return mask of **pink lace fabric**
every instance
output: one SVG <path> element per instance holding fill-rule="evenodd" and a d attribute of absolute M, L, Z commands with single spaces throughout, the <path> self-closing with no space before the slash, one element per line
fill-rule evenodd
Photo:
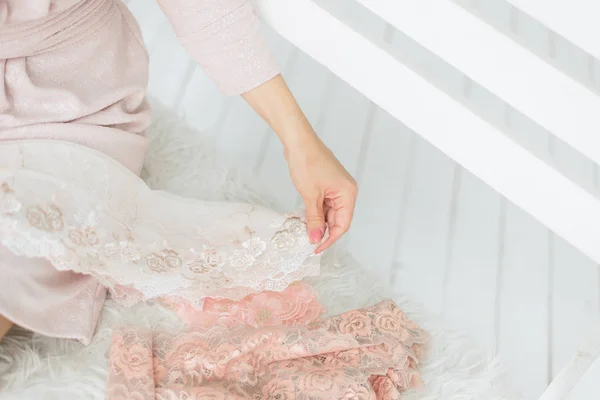
<path fill-rule="evenodd" d="M 191 328 L 200 329 L 206 329 L 217 324 L 232 327 L 242 324 L 252 327 L 267 326 L 295 326 L 317 321 L 325 310 L 318 301 L 316 293 L 307 285 L 302 282 L 295 282 L 281 292 L 265 292 L 248 296 L 240 301 L 235 301 L 223 299 L 219 300 L 212 298 L 205 299 L 203 310 L 197 309 L 187 302 L 183 301 L 179 302 L 165 301 L 166 305 L 174 309 L 185 324 Z"/>
<path fill-rule="evenodd" d="M 175 335 L 127 329 L 117 332 L 114 336 L 111 350 L 107 400 L 243 399 L 350 400 L 384 400 L 399 399 L 402 392 L 422 383 L 417 368 L 421 344 L 425 342 L 425 335 L 392 301 L 384 301 L 374 306 L 346 313 L 320 321 L 308 322 L 322 309 L 315 303 L 315 313 L 301 313 L 296 325 L 290 318 L 285 325 L 271 325 L 268 318 L 263 325 L 256 309 L 237 317 L 235 312 L 204 329 L 187 330 Z M 222 305 L 226 313 L 231 313 L 232 303 L 216 301 L 207 313 L 212 313 Z M 272 301 L 293 302 L 293 298 L 279 293 Z M 251 304 L 255 297 L 241 303 Z"/>

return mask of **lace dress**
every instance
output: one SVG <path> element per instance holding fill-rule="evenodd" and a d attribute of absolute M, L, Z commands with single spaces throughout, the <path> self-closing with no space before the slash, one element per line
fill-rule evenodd
<path fill-rule="evenodd" d="M 336 287 L 321 283 L 319 276 L 330 265 L 315 254 L 301 215 L 283 215 L 265 208 L 248 204 L 201 201 L 152 190 L 138 177 L 146 144 L 143 135 L 150 114 L 145 97 L 147 65 L 139 31 L 124 5 L 113 0 L 0 0 L 0 71 L 5 81 L 0 96 L 0 272 L 12 283 L 0 295 L 0 313 L 23 326 L 44 334 L 89 342 L 107 291 L 125 307 L 144 300 L 174 310 L 186 326 L 168 331 L 146 331 L 133 327 L 117 327 L 111 351 L 107 399 L 394 399 L 420 382 L 417 365 L 425 334 L 389 300 L 332 315 L 327 293 Z M 166 0 L 161 2 L 183 43 L 226 94 L 242 93 L 276 75 L 249 2 L 242 0 Z"/>

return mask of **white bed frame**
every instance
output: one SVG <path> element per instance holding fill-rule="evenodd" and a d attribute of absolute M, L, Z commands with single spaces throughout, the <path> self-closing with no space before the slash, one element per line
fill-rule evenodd
<path fill-rule="evenodd" d="M 362 34 L 350 23 L 339 18 L 331 9 L 348 0 L 257 0 L 260 14 L 278 33 L 319 62 L 422 137 L 570 243 L 595 262 L 600 264 L 600 200 L 559 172 L 542 157 L 527 149 L 402 63 L 377 40 Z M 600 97 L 451 0 L 355 0 L 366 8 L 539 125 L 595 164 L 600 164 Z M 600 59 L 600 0 L 506 0 L 577 46 L 593 57 Z M 600 394 L 600 376 L 590 380 L 588 375 L 600 370 L 600 343 L 588 344 L 549 388 L 541 399 L 584 399 L 577 394 L 584 384 L 587 394 Z"/>

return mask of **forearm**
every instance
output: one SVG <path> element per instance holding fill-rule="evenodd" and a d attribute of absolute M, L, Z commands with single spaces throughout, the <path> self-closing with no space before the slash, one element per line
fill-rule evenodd
<path fill-rule="evenodd" d="M 254 89 L 242 95 L 248 103 L 269 125 L 275 132 L 281 141 L 286 151 L 304 146 L 308 143 L 314 141 L 317 137 L 309 122 L 297 103 L 286 83 L 281 75 L 277 76 Z"/>

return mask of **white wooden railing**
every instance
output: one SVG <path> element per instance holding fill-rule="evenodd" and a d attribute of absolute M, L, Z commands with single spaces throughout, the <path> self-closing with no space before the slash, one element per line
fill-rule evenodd
<path fill-rule="evenodd" d="M 322 64 L 414 131 L 595 261 L 600 263 L 600 201 L 593 195 L 567 178 L 541 158 L 474 113 L 464 104 L 448 95 L 401 62 L 374 38 L 365 37 L 349 22 L 340 20 L 330 9 L 340 5 L 339 1 L 287 0 L 258 0 L 260 14 L 277 32 Z M 589 159 L 600 164 L 600 97 L 542 60 L 450 0 L 357 0 L 364 6 L 537 123 Z"/>
<path fill-rule="evenodd" d="M 356 1 L 399 31 L 525 116 L 592 162 L 600 165 L 600 96 L 451 0 L 257 0 L 259 13 L 278 33 L 319 62 L 389 113 L 596 262 L 600 264 L 600 200 L 557 170 L 547 160 L 474 113 L 462 102 L 450 96 L 401 62 L 381 39 L 364 34 L 361 29 L 335 12 L 348 1 Z M 505 0 L 589 54 L 590 60 L 600 59 L 600 0 Z M 542 398 L 547 399 L 579 399 L 573 389 L 580 381 L 600 392 L 600 380 L 583 381 L 586 371 L 600 370 L 600 348 L 597 343 L 590 347 L 589 362 L 577 358 Z"/>

